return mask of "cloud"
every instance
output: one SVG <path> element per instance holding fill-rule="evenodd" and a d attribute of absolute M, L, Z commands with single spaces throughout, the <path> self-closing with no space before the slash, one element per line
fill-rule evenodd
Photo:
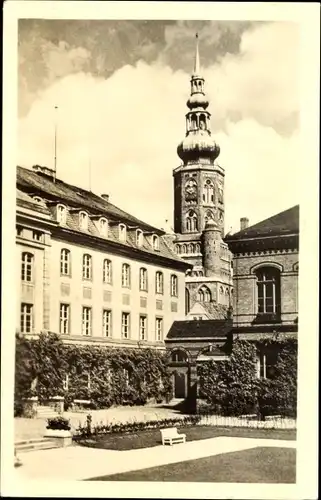
<path fill-rule="evenodd" d="M 98 193 L 109 193 L 112 202 L 146 221 L 159 227 L 164 225 L 165 219 L 173 220 L 173 189 L 172 170 L 180 164 L 175 150 L 185 134 L 186 99 L 189 93 L 189 75 L 181 70 L 175 71 L 160 60 L 150 64 L 139 60 L 135 65 L 124 65 L 108 78 L 99 78 L 87 72 L 79 72 L 57 79 L 37 97 L 27 115 L 19 120 L 19 164 L 30 166 L 37 163 L 53 166 L 54 105 L 58 105 L 58 178 L 89 188 L 89 163 L 91 167 L 91 189 Z M 231 226 L 237 231 L 240 216 L 249 216 L 251 224 L 297 203 L 298 145 L 298 125 L 295 117 L 299 110 L 295 83 L 297 40 L 294 27 L 286 25 L 269 24 L 242 34 L 239 55 L 227 55 L 204 71 L 213 119 L 214 136 L 221 147 L 219 162 L 226 170 L 226 230 Z M 77 51 L 71 61 L 87 59 L 85 53 Z"/>

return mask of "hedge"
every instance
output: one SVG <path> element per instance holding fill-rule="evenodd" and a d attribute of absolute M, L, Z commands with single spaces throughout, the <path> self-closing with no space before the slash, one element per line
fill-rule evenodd
<path fill-rule="evenodd" d="M 268 415 L 278 414 L 284 416 L 296 417 L 297 395 L 297 341 L 293 339 L 263 340 L 255 344 L 251 342 L 239 340 L 234 341 L 232 352 L 229 360 L 219 362 L 211 361 L 202 364 L 198 369 L 200 389 L 199 396 L 205 404 L 206 412 L 227 416 L 238 416 L 246 414 L 256 414 L 263 419 Z M 276 362 L 274 366 L 274 376 L 270 379 L 261 379 L 257 377 L 256 357 L 257 349 L 263 349 L 271 348 L 276 354 Z"/>
<path fill-rule="evenodd" d="M 38 396 L 40 402 L 44 402 L 54 396 L 60 395 L 64 396 L 66 411 L 74 399 L 90 400 L 92 408 L 107 408 L 113 405 L 131 404 L 144 404 L 150 399 L 163 400 L 169 397 L 171 390 L 170 374 L 167 369 L 165 353 L 150 349 L 124 349 L 96 346 L 67 345 L 63 343 L 57 334 L 49 333 L 40 335 L 38 339 L 28 339 L 24 337 L 16 336 L 15 382 L 15 414 L 19 416 L 23 399 L 34 395 Z M 64 387 L 64 382 L 68 373 L 68 388 Z M 90 384 L 88 388 L 88 375 Z"/>

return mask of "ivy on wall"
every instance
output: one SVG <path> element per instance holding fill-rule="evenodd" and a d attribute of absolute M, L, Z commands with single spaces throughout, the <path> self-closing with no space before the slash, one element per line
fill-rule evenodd
<path fill-rule="evenodd" d="M 65 409 L 76 399 L 83 400 L 90 400 L 92 408 L 107 408 L 112 405 L 131 404 L 144 404 L 150 399 L 162 400 L 167 398 L 171 392 L 170 375 L 167 370 L 165 354 L 156 350 L 146 349 L 123 349 L 95 346 L 68 345 L 63 343 L 57 334 L 48 333 L 40 335 L 38 339 L 32 340 L 17 336 L 16 341 L 15 382 L 15 403 L 18 414 L 22 399 L 36 394 L 41 402 L 45 401 L 54 396 L 61 395 L 65 397 Z"/>
<path fill-rule="evenodd" d="M 297 341 L 293 339 L 268 340 L 259 341 L 255 344 L 247 341 L 238 340 L 234 341 L 231 355 L 229 360 L 217 362 L 213 361 L 206 362 L 198 367 L 199 383 L 199 397 L 204 401 L 207 412 L 228 416 L 237 416 L 247 414 L 257 414 L 264 418 L 268 415 L 296 416 L 297 396 Z M 276 356 L 273 379 L 258 378 L 256 359 L 258 350 L 272 349 Z"/>

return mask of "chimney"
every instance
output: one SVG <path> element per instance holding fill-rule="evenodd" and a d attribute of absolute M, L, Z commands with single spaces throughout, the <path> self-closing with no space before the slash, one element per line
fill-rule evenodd
<path fill-rule="evenodd" d="M 42 175 L 50 178 L 53 180 L 55 180 L 55 170 L 52 169 L 48 167 L 39 165 L 34 165 L 32 168 L 33 171 L 40 175 Z"/>
<path fill-rule="evenodd" d="M 244 229 L 248 228 L 249 224 L 249 219 L 245 217 L 241 217 L 243 218 L 240 218 L 240 230 L 244 230 Z"/>
<path fill-rule="evenodd" d="M 101 198 L 105 199 L 104 200 L 108 202 L 109 200 L 109 195 L 107 194 L 101 194 Z"/>

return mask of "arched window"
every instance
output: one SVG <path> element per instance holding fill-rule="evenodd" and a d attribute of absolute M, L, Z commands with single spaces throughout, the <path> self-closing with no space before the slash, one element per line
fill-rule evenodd
<path fill-rule="evenodd" d="M 65 224 L 66 222 L 66 207 L 63 205 L 59 204 L 58 206 L 57 204 L 57 221 L 61 224 Z"/>
<path fill-rule="evenodd" d="M 42 203 L 42 199 L 40 197 L 36 196 L 34 196 L 33 199 L 36 203 Z"/>
<path fill-rule="evenodd" d="M 204 186 L 203 191 L 203 202 L 209 204 L 214 202 L 214 187 L 213 182 L 209 179 L 207 179 Z"/>
<path fill-rule="evenodd" d="M 173 350 L 171 357 L 171 361 L 176 362 L 187 362 L 188 360 L 187 354 L 183 350 L 179 349 L 174 351 Z"/>
<path fill-rule="evenodd" d="M 187 214 L 186 219 L 186 230 L 189 232 L 194 232 L 198 230 L 197 216 L 195 212 L 191 211 L 190 210 Z"/>
<path fill-rule="evenodd" d="M 21 258 L 21 280 L 25 282 L 33 282 L 33 278 L 34 256 L 30 253 L 26 252 L 23 252 Z"/>
<path fill-rule="evenodd" d="M 119 224 L 119 240 L 123 242 L 126 242 L 126 226 L 123 224 Z"/>
<path fill-rule="evenodd" d="M 171 282 L 170 280 L 171 287 L 171 296 L 174 297 L 178 297 L 178 279 L 176 275 L 171 275 Z"/>
<path fill-rule="evenodd" d="M 83 279 L 90 280 L 92 279 L 92 258 L 89 254 L 85 254 L 84 253 L 83 258 L 82 275 Z"/>
<path fill-rule="evenodd" d="M 188 248 L 187 246 L 188 250 L 188 253 L 192 254 L 193 252 L 193 244 L 188 244 Z"/>
<path fill-rule="evenodd" d="M 107 259 L 104 259 L 103 264 L 103 282 L 106 283 L 111 284 L 112 282 L 112 264 L 111 260 Z"/>
<path fill-rule="evenodd" d="M 61 250 L 60 257 L 60 273 L 61 275 L 70 276 L 71 274 L 71 254 L 69 250 L 65 248 Z"/>
<path fill-rule="evenodd" d="M 200 245 L 197 243 L 195 246 L 195 253 L 200 253 Z"/>
<path fill-rule="evenodd" d="M 211 300 L 211 293 L 209 289 L 204 285 L 198 290 L 198 301 L 201 302 L 210 302 Z"/>
<path fill-rule="evenodd" d="M 106 219 L 105 218 L 101 218 L 99 221 L 99 231 L 101 236 L 106 237 L 107 237 L 108 233 L 108 223 Z"/>
<path fill-rule="evenodd" d="M 156 274 L 156 293 L 163 294 L 164 288 L 164 280 L 163 273 L 159 271 L 157 271 Z"/>
<path fill-rule="evenodd" d="M 122 287 L 130 287 L 130 265 L 125 263 L 125 264 L 122 265 Z"/>
<path fill-rule="evenodd" d="M 180 254 L 180 247 L 177 243 L 175 246 L 176 253 L 179 254 Z"/>
<path fill-rule="evenodd" d="M 83 230 L 87 230 L 88 228 L 88 214 L 85 212 L 80 212 L 79 215 L 79 224 L 81 229 Z"/>
<path fill-rule="evenodd" d="M 197 119 L 196 114 L 192 114 L 191 117 L 191 128 L 192 130 L 196 130 L 197 128 Z"/>
<path fill-rule="evenodd" d="M 143 245 L 143 231 L 139 229 L 137 229 L 136 232 L 136 244 L 139 248 L 140 247 Z"/>
<path fill-rule="evenodd" d="M 214 216 L 213 212 L 209 211 L 208 211 L 205 213 L 205 217 L 204 218 L 205 224 L 210 220 L 214 220 Z"/>
<path fill-rule="evenodd" d="M 185 290 L 185 313 L 188 314 L 190 310 L 190 294 L 188 289 L 186 287 Z"/>
<path fill-rule="evenodd" d="M 139 277 L 139 287 L 141 291 L 147 291 L 148 289 L 148 278 L 147 269 L 143 268 L 140 268 Z"/>
<path fill-rule="evenodd" d="M 206 128 L 206 119 L 204 114 L 201 114 L 200 117 L 200 128 L 201 130 L 205 130 Z"/>
<path fill-rule="evenodd" d="M 277 268 L 270 266 L 260 268 L 256 271 L 257 283 L 258 307 L 258 314 L 276 314 L 280 313 L 280 272 Z"/>
<path fill-rule="evenodd" d="M 157 235 L 153 235 L 152 240 L 153 249 L 155 250 L 159 250 L 159 237 Z"/>

